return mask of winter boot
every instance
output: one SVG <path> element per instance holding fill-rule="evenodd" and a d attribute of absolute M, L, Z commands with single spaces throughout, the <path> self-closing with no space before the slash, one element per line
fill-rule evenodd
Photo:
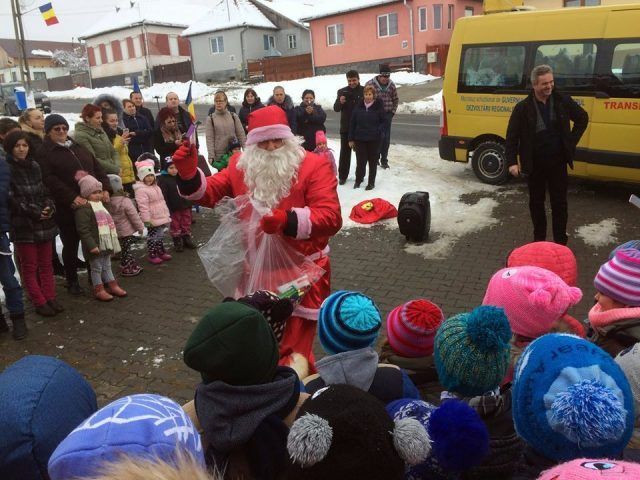
<path fill-rule="evenodd" d="M 15 340 L 20 340 L 24 339 L 27 335 L 27 328 L 24 317 L 24 313 L 19 314 L 10 314 L 10 317 L 13 324 L 13 331 L 12 335 Z"/>
<path fill-rule="evenodd" d="M 122 268 L 121 275 L 125 277 L 130 277 L 139 275 L 142 271 L 142 267 L 141 267 L 135 263 L 132 263 Z"/>
<path fill-rule="evenodd" d="M 60 313 L 64 311 L 64 307 L 56 300 L 58 299 L 53 299 L 46 302 L 56 313 Z"/>
<path fill-rule="evenodd" d="M 154 254 L 149 254 L 148 259 L 149 262 L 155 265 L 159 265 L 159 264 L 163 263 L 163 259 Z"/>
<path fill-rule="evenodd" d="M 45 317 L 51 317 L 55 316 L 57 312 L 47 303 L 38 306 L 36 306 L 35 310 L 38 315 Z"/>
<path fill-rule="evenodd" d="M 100 285 L 94 286 L 94 296 L 97 300 L 107 302 L 105 301 L 109 301 L 113 300 L 113 296 L 106 291 L 104 285 L 102 284 L 98 284 Z"/>
<path fill-rule="evenodd" d="M 69 283 L 67 289 L 69 293 L 70 294 L 76 296 L 80 296 L 84 294 L 84 289 L 80 286 L 78 281 L 76 280 L 74 281 Z"/>
<path fill-rule="evenodd" d="M 4 315 L 1 311 L 1 308 L 0 311 L 0 333 L 9 331 L 9 328 Z"/>
<path fill-rule="evenodd" d="M 110 295 L 117 297 L 123 297 L 127 296 L 127 292 L 120 287 L 117 282 L 118 281 L 112 280 L 114 281 L 108 282 L 106 283 L 105 288 Z"/>
<path fill-rule="evenodd" d="M 183 235 L 182 238 L 183 243 L 186 248 L 191 249 L 196 249 L 197 247 L 194 243 L 192 239 L 191 235 Z"/>
<path fill-rule="evenodd" d="M 159 255 L 163 262 L 164 261 L 168 261 L 172 259 L 172 256 L 166 252 L 165 248 L 161 240 L 158 243 Z"/>
<path fill-rule="evenodd" d="M 174 237 L 173 236 L 174 248 L 175 252 L 182 252 L 184 251 L 183 238 L 178 236 Z"/>

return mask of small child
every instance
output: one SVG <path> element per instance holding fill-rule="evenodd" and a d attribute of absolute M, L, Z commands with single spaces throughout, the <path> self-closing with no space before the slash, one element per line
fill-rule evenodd
<path fill-rule="evenodd" d="M 136 163 L 138 178 L 142 180 L 136 183 L 135 191 L 135 195 L 141 218 L 147 228 L 147 241 L 148 259 L 150 263 L 157 265 L 172 258 L 166 251 L 162 240 L 166 225 L 170 223 L 170 214 L 161 190 L 157 185 L 156 178 L 154 171 L 154 162 L 150 160 L 143 160 Z"/>
<path fill-rule="evenodd" d="M 121 247 L 120 263 L 122 276 L 135 276 L 140 274 L 143 270 L 131 252 L 131 246 L 135 243 L 136 239 L 133 234 L 137 231 L 141 235 L 143 234 L 144 226 L 136 209 L 132 201 L 124 190 L 121 178 L 118 175 L 110 174 L 108 176 L 113 192 L 114 192 L 106 206 L 115 223 L 116 229 Z"/>
<path fill-rule="evenodd" d="M 588 338 L 614 357 L 622 351 L 640 341 L 640 251 L 632 248 L 616 251 L 612 259 L 601 266 L 593 281 L 597 292 L 595 296 L 596 303 L 589 312 L 588 317 L 591 328 Z"/>
<path fill-rule="evenodd" d="M 382 347 L 380 357 L 382 362 L 395 365 L 407 371 L 410 378 L 417 386 L 437 380 L 437 373 L 435 369 L 433 357 L 433 347 L 435 335 L 444 318 L 440 308 L 426 299 L 416 299 L 394 308 L 387 317 L 386 327 L 387 331 L 387 339 Z"/>
<path fill-rule="evenodd" d="M 336 162 L 332 151 L 328 148 L 327 143 L 326 134 L 322 130 L 316 131 L 316 147 L 313 152 L 318 154 L 324 157 L 332 165 L 332 169 L 335 175 L 337 173 Z"/>
<path fill-rule="evenodd" d="M 86 204 L 79 207 L 75 210 L 75 223 L 82 245 L 84 257 L 89 261 L 91 277 L 95 299 L 102 301 L 112 301 L 114 296 L 124 297 L 128 294 L 118 285 L 111 268 L 111 255 L 120 252 L 120 246 L 115 225 L 113 219 L 102 203 L 102 184 L 92 176 L 80 170 L 76 176 L 80 190 L 80 195 L 87 200 Z"/>
<path fill-rule="evenodd" d="M 166 157 L 163 161 L 161 175 L 158 180 L 158 184 L 161 190 L 170 213 L 171 220 L 170 227 L 170 234 L 173 239 L 175 252 L 183 252 L 184 247 L 195 250 L 196 246 L 193 242 L 191 234 L 192 214 L 191 208 L 193 203 L 179 195 L 176 178 L 178 172 L 171 157 Z"/>
<path fill-rule="evenodd" d="M 462 313 L 449 318 L 440 327 L 435 338 L 434 351 L 434 359 L 440 382 L 445 389 L 441 394 L 442 402 L 452 398 L 464 401 L 478 413 L 485 423 L 489 432 L 490 452 L 487 458 L 478 466 L 465 474 L 464 479 L 509 479 L 517 467 L 522 445 L 515 431 L 512 418 L 512 405 L 510 384 L 500 388 L 500 384 L 509 366 L 511 330 L 503 309 L 490 306 L 481 306 L 468 313 Z"/>
<path fill-rule="evenodd" d="M 640 343 L 636 343 L 635 345 L 620 352 L 615 358 L 615 362 L 620 366 L 629 382 L 631 389 L 633 393 L 635 421 L 633 434 L 627 448 L 634 449 L 640 449 Z"/>
<path fill-rule="evenodd" d="M 219 157 L 218 160 L 212 162 L 212 166 L 219 172 L 226 168 L 227 168 L 229 160 L 233 155 L 241 151 L 241 144 L 237 138 L 233 138 L 229 143 L 227 150 L 227 152 Z"/>

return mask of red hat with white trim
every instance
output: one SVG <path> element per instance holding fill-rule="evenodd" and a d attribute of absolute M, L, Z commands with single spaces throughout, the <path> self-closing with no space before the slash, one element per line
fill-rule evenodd
<path fill-rule="evenodd" d="M 289 139 L 294 137 L 289 125 L 285 111 L 279 107 L 274 105 L 259 109 L 249 114 L 248 121 L 248 133 L 245 145 L 253 145 L 263 141 L 279 139 Z"/>

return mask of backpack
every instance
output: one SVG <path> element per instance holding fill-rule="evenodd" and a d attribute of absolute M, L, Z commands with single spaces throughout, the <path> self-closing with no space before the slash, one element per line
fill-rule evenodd
<path fill-rule="evenodd" d="M 428 192 L 417 191 L 405 193 L 400 200 L 397 219 L 400 231 L 405 237 L 407 241 L 421 242 L 428 239 L 430 228 L 431 216 L 429 196 Z"/>

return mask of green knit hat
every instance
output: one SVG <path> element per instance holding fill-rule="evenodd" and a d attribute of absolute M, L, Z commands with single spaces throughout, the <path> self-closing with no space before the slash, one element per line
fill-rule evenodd
<path fill-rule="evenodd" d="M 207 312 L 195 328 L 186 343 L 183 355 L 185 364 L 194 370 L 199 371 L 204 382 L 220 381 L 233 385 L 255 385 L 269 382 L 273 379 L 279 359 L 278 344 L 271 328 L 261 313 L 249 306 L 234 301 L 221 303 Z"/>
<path fill-rule="evenodd" d="M 434 359 L 440 382 L 447 390 L 466 396 L 482 395 L 498 387 L 506 374 L 509 365 L 510 353 L 510 342 L 512 334 L 507 318 L 502 308 L 490 306 L 481 306 L 468 313 L 458 314 L 446 320 L 441 326 L 436 334 L 434 348 Z"/>

